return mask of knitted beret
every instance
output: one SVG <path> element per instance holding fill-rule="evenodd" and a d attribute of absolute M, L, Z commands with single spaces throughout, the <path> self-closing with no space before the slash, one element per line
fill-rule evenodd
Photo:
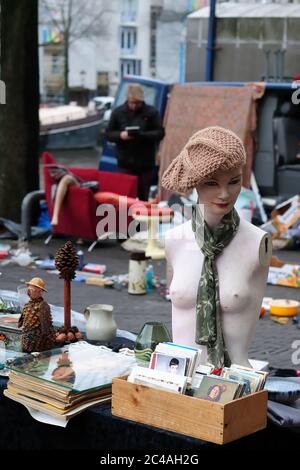
<path fill-rule="evenodd" d="M 239 137 L 234 132 L 221 127 L 215 126 L 205 128 L 193 134 L 181 152 L 171 163 L 163 175 L 162 180 L 162 186 L 167 189 L 184 193 L 200 184 L 218 170 L 227 170 L 236 168 L 246 163 L 246 154 L 244 146 Z"/>

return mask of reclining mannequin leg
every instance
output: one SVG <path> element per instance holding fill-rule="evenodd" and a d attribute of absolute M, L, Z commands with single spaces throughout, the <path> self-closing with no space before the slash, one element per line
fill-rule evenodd
<path fill-rule="evenodd" d="M 64 199 L 67 192 L 68 186 L 72 184 L 79 186 L 79 184 L 77 180 L 71 175 L 66 175 L 61 178 L 61 179 L 58 184 L 57 191 L 55 197 L 54 208 L 51 223 L 52 226 L 58 225 L 58 220 L 61 207 Z"/>

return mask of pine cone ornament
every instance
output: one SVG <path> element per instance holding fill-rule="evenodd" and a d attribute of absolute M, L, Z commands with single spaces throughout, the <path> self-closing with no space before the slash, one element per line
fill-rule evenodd
<path fill-rule="evenodd" d="M 67 281 L 70 281 L 75 278 L 75 272 L 78 266 L 79 260 L 72 242 L 68 241 L 59 249 L 55 257 L 55 265 L 57 269 L 58 269 L 60 273 L 59 277 Z"/>
<path fill-rule="evenodd" d="M 52 319 L 49 305 L 41 298 L 30 301 L 23 307 L 21 318 L 22 319 L 21 323 L 22 329 L 21 339 L 22 351 L 27 353 L 35 351 L 43 351 L 52 349 L 54 345 L 54 329 L 52 323 Z"/>
<path fill-rule="evenodd" d="M 33 302 L 29 302 L 31 303 L 26 304 L 23 309 L 23 314 L 25 319 L 25 323 L 26 327 L 31 328 L 37 328 L 39 325 L 39 304 Z"/>

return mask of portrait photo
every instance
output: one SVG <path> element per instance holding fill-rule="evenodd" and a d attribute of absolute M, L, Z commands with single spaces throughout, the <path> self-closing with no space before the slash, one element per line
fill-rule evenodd
<path fill-rule="evenodd" d="M 162 372 L 169 373 L 175 375 L 179 375 L 184 376 L 186 373 L 187 363 L 187 359 L 183 357 L 177 356 L 167 355 L 156 353 L 156 356 L 153 368 Z"/>

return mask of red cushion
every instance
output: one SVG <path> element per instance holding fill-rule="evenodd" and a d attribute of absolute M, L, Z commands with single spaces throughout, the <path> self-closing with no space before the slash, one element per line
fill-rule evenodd
<path fill-rule="evenodd" d="M 112 192 L 99 191 L 93 195 L 98 204 L 111 204 L 115 206 L 124 205 L 127 207 L 131 207 L 133 205 L 141 206 L 146 208 L 151 207 L 151 203 L 134 198 L 120 195 Z"/>
<path fill-rule="evenodd" d="M 143 215 L 152 216 L 157 216 L 155 217 L 164 216 L 172 216 L 174 215 L 174 211 L 168 207 L 158 207 L 154 205 L 153 205 L 149 207 L 141 206 L 133 207 L 132 211 L 132 215 L 140 215 L 145 216 Z"/>

